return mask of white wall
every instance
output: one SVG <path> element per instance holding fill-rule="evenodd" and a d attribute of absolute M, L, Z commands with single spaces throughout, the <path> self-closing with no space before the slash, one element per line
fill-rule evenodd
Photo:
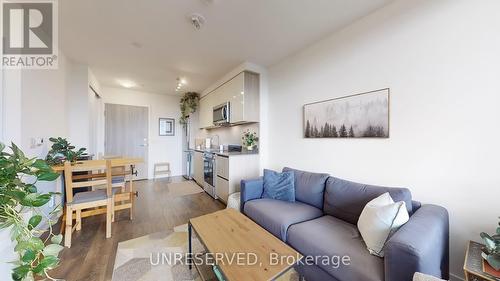
<path fill-rule="evenodd" d="M 48 137 L 53 136 L 66 136 L 68 129 L 66 114 L 66 100 L 68 74 L 71 64 L 61 51 L 59 57 L 59 68 L 54 70 L 5 70 L 2 77 L 2 142 L 9 144 L 13 141 L 30 157 L 39 157 L 44 158 L 49 148 Z M 9 230 L 0 230 L 0 237 L 1 244 L 0 251 L 0 280 L 10 280 L 10 271 L 11 265 L 7 263 L 15 258 L 12 244 L 3 242 L 10 241 Z M 56 182 L 38 182 L 37 187 L 40 192 L 60 191 Z M 44 138 L 46 142 L 41 146 L 31 146 L 31 138 Z M 48 213 L 52 208 L 44 205 L 43 212 Z"/>
<path fill-rule="evenodd" d="M 74 63 L 71 66 L 69 72 L 69 78 L 67 84 L 67 104 L 68 132 L 68 139 L 72 144 L 78 148 L 82 147 L 89 148 L 90 140 L 90 116 L 89 87 L 88 65 Z"/>
<path fill-rule="evenodd" d="M 141 106 L 145 106 L 149 108 L 149 140 L 148 163 L 148 177 L 152 179 L 153 173 L 154 163 L 163 162 L 170 162 L 173 177 L 182 175 L 182 128 L 179 123 L 180 113 L 180 109 L 179 104 L 180 100 L 180 96 L 175 96 L 163 94 L 156 94 L 117 88 L 104 87 L 102 90 L 103 103 L 107 103 L 128 105 Z M 158 127 L 159 117 L 168 118 L 175 118 L 175 136 L 159 136 Z"/>
<path fill-rule="evenodd" d="M 342 178 L 372 184 L 410 187 L 415 199 L 444 206 L 449 210 L 451 221 L 451 272 L 461 277 L 465 249 L 467 239 L 478 240 L 480 231 L 493 232 L 499 216 L 500 176 L 498 169 L 500 134 L 498 129 L 500 96 L 500 37 L 496 35 L 500 29 L 500 1 L 423 0 L 419 1 L 397 1 L 331 36 L 271 67 L 269 71 L 269 143 L 267 167 L 277 169 L 285 165 L 313 171 L 326 172 Z M 303 139 L 302 134 L 302 106 L 306 103 L 378 89 L 391 87 L 391 139 Z"/>
<path fill-rule="evenodd" d="M 21 125 L 22 141 L 21 146 L 28 155 L 35 157 L 45 157 L 51 144 L 48 140 L 49 137 L 58 136 L 66 136 L 68 131 L 68 122 L 66 117 L 67 87 L 68 72 L 70 67 L 64 55 L 59 56 L 59 68 L 52 70 L 22 70 L 22 90 Z M 41 147 L 32 147 L 31 142 L 32 138 L 41 138 L 47 142 Z"/>

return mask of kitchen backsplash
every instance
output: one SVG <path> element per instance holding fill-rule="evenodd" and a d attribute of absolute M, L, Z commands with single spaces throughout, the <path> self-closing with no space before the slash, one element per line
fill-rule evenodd
<path fill-rule="evenodd" d="M 213 129 L 208 130 L 202 129 L 198 130 L 195 139 L 195 144 L 194 148 L 199 144 L 203 145 L 206 138 L 209 138 L 215 135 L 219 135 L 219 144 L 225 144 L 223 145 L 231 144 L 242 145 L 242 135 L 246 130 L 250 130 L 251 132 L 255 132 L 259 135 L 259 123 L 254 123 L 252 124 L 241 125 L 230 127 L 224 127 Z M 214 140 L 216 145 L 217 139 L 215 136 Z"/>

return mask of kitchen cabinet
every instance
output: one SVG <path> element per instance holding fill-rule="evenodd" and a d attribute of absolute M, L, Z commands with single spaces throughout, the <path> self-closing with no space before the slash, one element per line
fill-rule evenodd
<path fill-rule="evenodd" d="M 231 194 L 240 191 L 240 183 L 242 179 L 251 179 L 259 177 L 259 158 L 258 154 L 241 154 L 243 155 L 225 156 L 216 155 L 216 169 L 217 173 L 216 186 L 216 194 L 219 199 L 225 203 L 227 203 L 228 197 Z"/>
<path fill-rule="evenodd" d="M 194 152 L 193 162 L 193 166 L 194 170 L 193 175 L 194 180 L 201 186 L 205 185 L 204 184 L 204 168 L 203 153 L 198 151 Z"/>
<path fill-rule="evenodd" d="M 213 126 L 213 107 L 215 106 L 214 101 L 214 96 L 210 94 L 208 94 L 200 99 L 199 110 L 199 124 L 200 128 L 208 128 Z"/>
<path fill-rule="evenodd" d="M 201 98 L 200 103 L 200 128 L 213 128 L 213 107 L 217 106 L 226 102 L 230 102 L 230 124 L 235 125 L 249 123 L 259 122 L 259 117 L 260 113 L 259 106 L 260 100 L 259 87 L 259 74 L 247 71 L 243 71 L 211 92 Z"/>
<path fill-rule="evenodd" d="M 230 113 L 230 122 L 234 124 L 238 124 L 254 122 L 259 122 L 259 75 L 251 72 L 242 72 L 227 83 L 223 93 L 223 95 L 230 103 L 231 108 Z"/>

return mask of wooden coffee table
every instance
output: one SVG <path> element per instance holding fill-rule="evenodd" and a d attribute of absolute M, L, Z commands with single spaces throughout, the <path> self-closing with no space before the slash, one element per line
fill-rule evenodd
<path fill-rule="evenodd" d="M 189 246 L 189 254 L 193 254 L 192 249 L 192 235 L 194 231 L 207 251 L 213 255 L 224 255 L 227 257 L 226 262 L 217 263 L 217 267 L 225 280 L 234 281 L 257 280 L 274 280 L 292 268 L 296 263 L 302 259 L 302 255 L 286 244 L 268 232 L 250 219 L 234 209 L 226 209 L 192 219 L 188 222 Z M 248 260 L 250 263 L 237 264 L 228 260 L 236 253 L 242 253 L 241 256 L 246 258 L 246 254 L 250 254 Z M 277 256 L 285 262 L 280 262 L 276 263 Z"/>

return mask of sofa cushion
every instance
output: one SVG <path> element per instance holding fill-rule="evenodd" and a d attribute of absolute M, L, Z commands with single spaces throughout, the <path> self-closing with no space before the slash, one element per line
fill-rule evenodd
<path fill-rule="evenodd" d="M 412 199 L 411 192 L 406 188 L 394 188 L 361 184 L 333 177 L 329 177 L 326 184 L 324 210 L 325 214 L 334 216 L 352 224 L 356 224 L 363 209 L 369 201 L 387 192 L 389 193 L 395 202 L 404 201 L 406 205 L 407 210 L 410 215 L 412 214 Z"/>
<path fill-rule="evenodd" d="M 290 202 L 265 198 L 248 201 L 244 206 L 244 212 L 248 217 L 280 239 L 286 242 L 287 238 L 287 232 L 290 225 L 301 222 L 317 218 L 323 215 L 321 209 L 299 202 Z"/>
<path fill-rule="evenodd" d="M 264 191 L 262 197 L 265 198 L 274 199 L 292 202 L 295 202 L 294 173 L 290 171 L 281 173 L 266 169 L 264 169 Z"/>
<path fill-rule="evenodd" d="M 330 175 L 322 173 L 315 173 L 297 170 L 291 168 L 285 167 L 282 172 L 290 171 L 294 171 L 295 181 L 295 196 L 296 200 L 305 203 L 309 204 L 323 210 L 323 205 L 325 186 L 326 181 Z"/>
<path fill-rule="evenodd" d="M 341 265 L 336 267 L 331 264 L 317 264 L 320 268 L 332 275 L 335 279 L 344 280 L 384 281 L 384 266 L 383 259 L 372 255 L 366 250 L 365 245 L 355 225 L 346 222 L 331 216 L 323 216 L 319 218 L 290 226 L 288 233 L 288 244 L 305 256 L 321 257 L 325 256 L 330 257 L 337 257 L 350 256 L 350 265 Z"/>

